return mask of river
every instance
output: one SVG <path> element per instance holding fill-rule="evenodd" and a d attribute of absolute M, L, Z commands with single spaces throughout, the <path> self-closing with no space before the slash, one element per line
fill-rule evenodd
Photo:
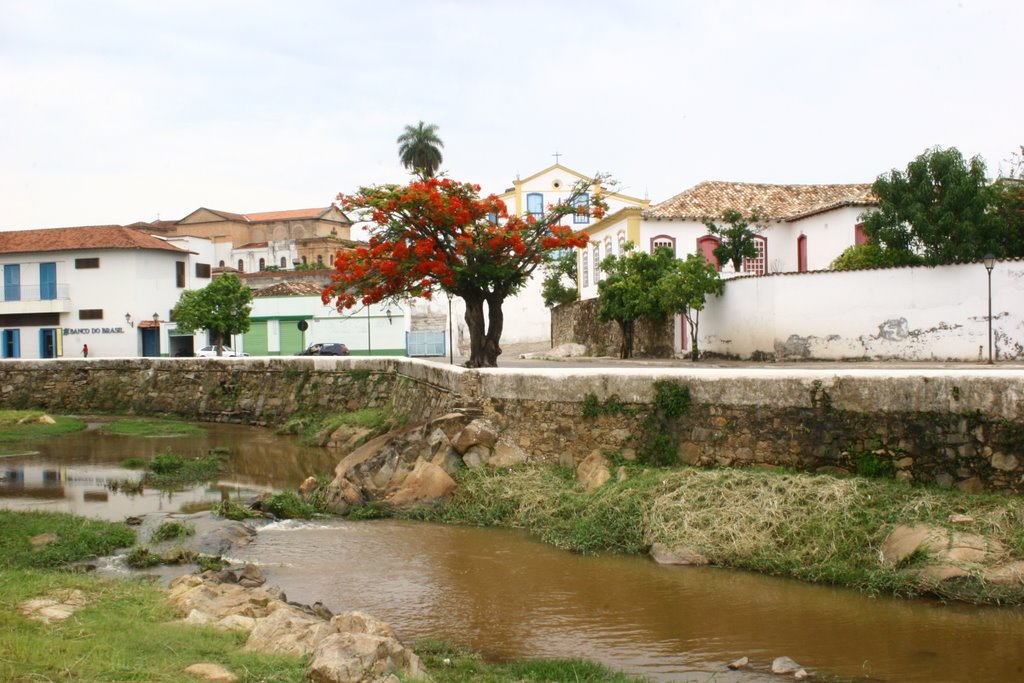
<path fill-rule="evenodd" d="M 645 557 L 575 555 L 538 543 L 522 532 L 383 520 L 355 521 L 275 522 L 262 526 L 252 544 L 233 553 L 233 559 L 257 563 L 294 600 L 307 603 L 321 601 L 332 610 L 362 609 L 392 624 L 405 641 L 434 636 L 466 645 L 493 659 L 528 657 L 582 657 L 655 680 L 748 681 L 765 679 L 761 674 L 728 672 L 726 663 L 746 655 L 763 670 L 774 656 L 787 655 L 816 672 L 852 679 L 878 681 L 1007 681 L 1024 679 L 1024 610 L 948 605 L 925 600 L 900 600 L 725 569 L 659 566 Z M 151 512 L 191 512 L 223 496 L 298 484 L 307 474 L 329 471 L 337 456 L 261 430 L 225 425 L 206 425 L 208 436 L 185 439 L 143 439 L 105 436 L 95 430 L 43 443 L 36 453 L 0 458 L 0 504 L 8 507 L 61 510 L 110 519 Z M 228 470 L 220 482 L 169 495 L 153 492 L 134 497 L 111 493 L 102 501 L 103 481 L 131 475 L 117 464 L 125 457 L 147 457 L 165 450 L 199 454 L 216 445 L 229 447 Z"/>

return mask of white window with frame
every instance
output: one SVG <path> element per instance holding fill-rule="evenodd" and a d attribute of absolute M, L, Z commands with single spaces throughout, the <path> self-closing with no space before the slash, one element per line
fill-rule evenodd
<path fill-rule="evenodd" d="M 675 238 L 665 235 L 660 235 L 651 239 L 650 246 L 650 253 L 654 254 L 657 249 L 663 247 L 668 248 L 674 257 L 676 254 L 676 242 Z"/>
<path fill-rule="evenodd" d="M 620 257 L 625 253 L 625 244 L 626 240 L 625 233 L 620 231 L 617 237 L 617 252 Z"/>
<path fill-rule="evenodd" d="M 600 244 L 598 243 L 593 245 L 593 257 L 594 261 L 593 265 L 594 269 L 594 282 L 597 283 L 601 277 L 600 262 L 601 257 L 600 250 Z"/>
<path fill-rule="evenodd" d="M 757 251 L 757 256 L 750 258 L 744 258 L 742 272 L 764 275 L 767 271 L 767 238 L 763 236 L 755 236 L 754 241 L 755 248 Z"/>
<path fill-rule="evenodd" d="M 586 287 L 589 286 L 589 273 L 588 250 L 584 248 L 581 251 L 581 261 L 580 268 L 582 287 Z"/>

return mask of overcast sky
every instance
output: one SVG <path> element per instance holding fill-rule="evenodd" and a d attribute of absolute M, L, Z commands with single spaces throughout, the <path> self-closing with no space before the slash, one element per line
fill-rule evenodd
<path fill-rule="evenodd" d="M 340 192 L 377 182 L 403 182 L 409 177 L 398 161 L 395 140 L 407 123 L 436 123 L 445 144 L 443 170 L 495 193 L 554 162 L 555 151 L 571 169 L 612 173 L 626 193 L 661 201 L 703 180 L 791 183 L 868 182 L 937 144 L 984 157 L 993 176 L 1024 140 L 1023 2 L 992 0 L 643 1 L 633 2 L 342 1 L 0 0 L 0 230 L 179 219 L 200 206 L 242 213 L 326 206 Z"/>

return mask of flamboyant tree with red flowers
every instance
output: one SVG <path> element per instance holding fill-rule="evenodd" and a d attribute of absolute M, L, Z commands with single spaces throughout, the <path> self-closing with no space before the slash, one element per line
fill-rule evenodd
<path fill-rule="evenodd" d="M 355 194 L 338 196 L 343 209 L 364 216 L 374 224 L 367 245 L 337 252 L 331 284 L 321 294 L 325 304 L 333 301 L 340 312 L 358 305 L 421 297 L 429 299 L 439 292 L 465 300 L 465 319 L 470 335 L 470 355 L 466 367 L 496 367 L 503 325 L 502 302 L 521 288 L 549 252 L 584 246 L 588 236 L 560 223 L 564 216 L 584 212 L 599 218 L 607 208 L 594 187 L 600 187 L 601 177 L 576 183 L 563 202 L 548 207 L 542 216 L 509 216 L 505 204 L 495 195 L 480 197 L 480 186 L 444 178 L 418 179 L 406 185 L 380 185 L 360 188 Z"/>

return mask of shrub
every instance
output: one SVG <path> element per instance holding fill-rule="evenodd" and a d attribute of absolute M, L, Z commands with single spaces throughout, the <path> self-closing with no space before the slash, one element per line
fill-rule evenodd
<path fill-rule="evenodd" d="M 196 534 L 194 525 L 173 521 L 162 522 L 151 534 L 150 542 L 155 543 L 177 539 L 181 539 Z"/>

